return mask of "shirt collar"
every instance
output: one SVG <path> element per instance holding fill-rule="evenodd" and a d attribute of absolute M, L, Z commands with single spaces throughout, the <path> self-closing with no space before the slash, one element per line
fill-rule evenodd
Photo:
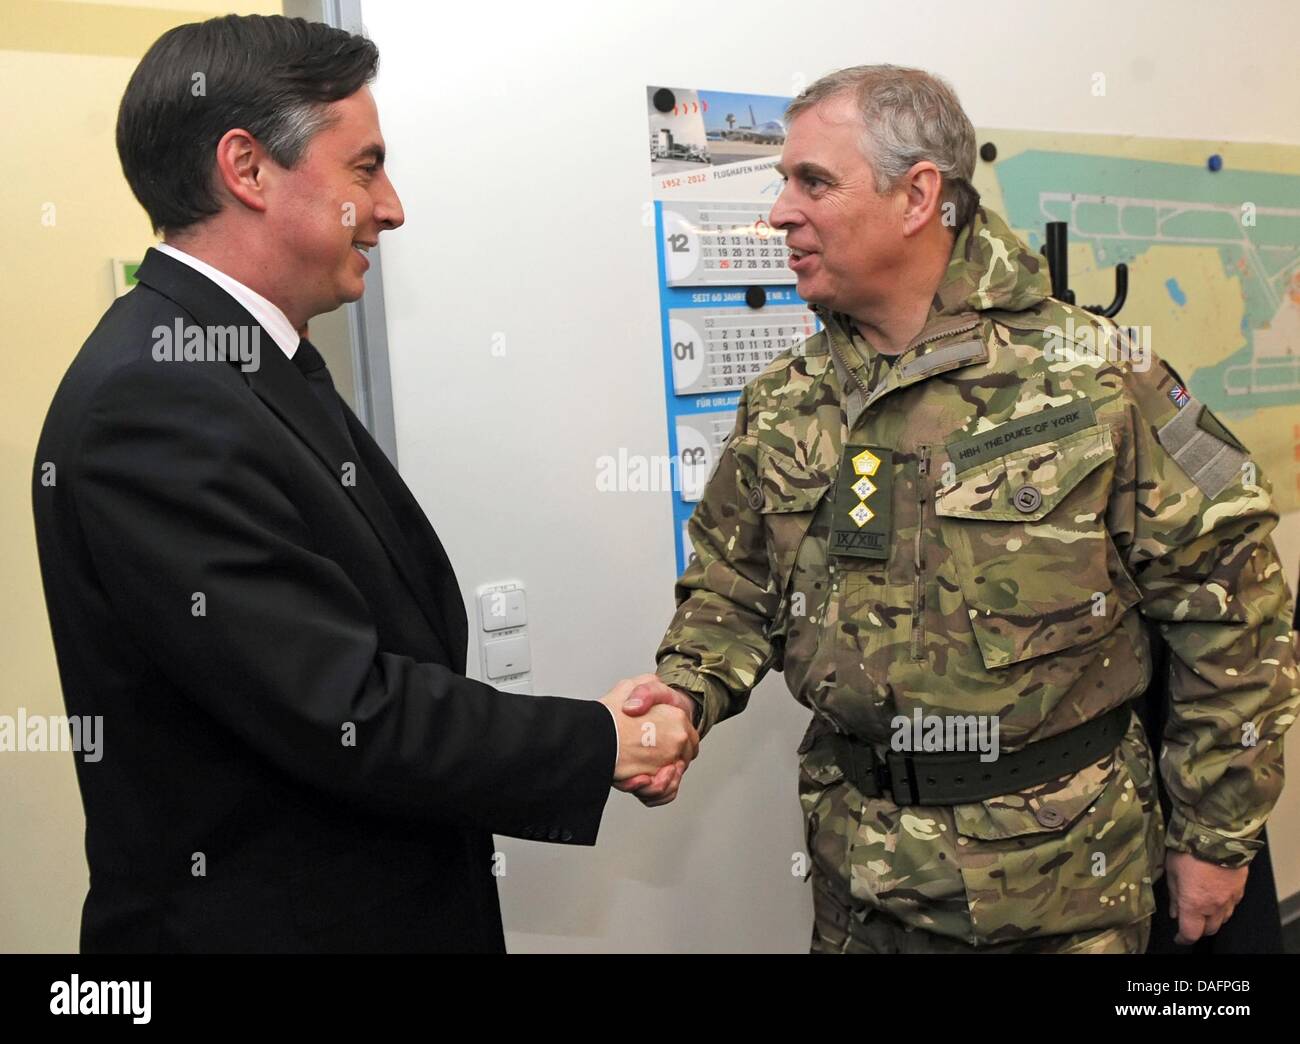
<path fill-rule="evenodd" d="M 189 266 L 209 278 L 239 302 L 266 331 L 288 358 L 292 359 L 297 349 L 300 339 L 298 334 L 280 308 L 242 283 L 207 263 L 167 243 L 155 244 L 156 249 Z"/>

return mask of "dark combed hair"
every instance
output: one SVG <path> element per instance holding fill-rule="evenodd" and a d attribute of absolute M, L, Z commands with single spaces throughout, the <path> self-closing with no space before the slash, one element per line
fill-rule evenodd
<path fill-rule="evenodd" d="M 157 232 L 183 230 L 222 209 L 213 186 L 216 144 L 231 128 L 247 129 L 281 167 L 292 168 L 302 156 L 312 136 L 328 124 L 327 104 L 346 98 L 374 79 L 378 66 L 378 49 L 369 39 L 297 17 L 232 15 L 179 26 L 162 35 L 148 50 L 129 81 L 119 109 L 116 133 L 117 148 L 125 177 Z"/>

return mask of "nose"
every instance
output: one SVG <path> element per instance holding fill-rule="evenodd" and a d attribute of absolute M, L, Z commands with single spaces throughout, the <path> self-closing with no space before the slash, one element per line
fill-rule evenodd
<path fill-rule="evenodd" d="M 383 184 L 376 194 L 373 212 L 374 219 L 382 229 L 396 229 L 404 223 L 404 212 L 398 196 L 386 173 L 383 176 Z"/>
<path fill-rule="evenodd" d="M 787 231 L 798 223 L 797 209 L 788 202 L 789 182 L 782 189 L 769 214 L 769 224 L 773 227 L 782 231 Z"/>

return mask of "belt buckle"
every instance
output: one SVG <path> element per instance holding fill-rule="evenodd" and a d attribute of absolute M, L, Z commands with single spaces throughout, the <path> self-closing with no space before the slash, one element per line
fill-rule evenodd
<path fill-rule="evenodd" d="M 876 765 L 873 751 L 850 736 L 845 735 L 841 737 L 846 763 L 843 767 L 852 782 L 862 791 L 862 784 L 868 780 L 875 780 L 877 787 L 879 782 L 874 770 Z M 863 790 L 865 796 L 872 796 Z"/>
<path fill-rule="evenodd" d="M 920 804 L 920 796 L 917 782 L 914 758 L 910 752 L 901 754 L 891 752 L 878 765 L 878 769 L 882 770 L 885 781 L 892 795 L 894 804 L 901 806 Z"/>

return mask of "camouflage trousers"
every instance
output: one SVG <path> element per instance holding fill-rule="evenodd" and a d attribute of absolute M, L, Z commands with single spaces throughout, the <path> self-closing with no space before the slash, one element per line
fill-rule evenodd
<path fill-rule="evenodd" d="M 907 925 L 883 912 L 857 903 L 840 891 L 824 876 L 814 871 L 812 877 L 814 904 L 814 921 L 810 953 L 882 954 L 993 953 L 1141 954 L 1145 952 L 1149 940 L 1151 916 L 1130 925 L 1064 935 L 1045 936 L 997 944 L 977 946 Z"/>

